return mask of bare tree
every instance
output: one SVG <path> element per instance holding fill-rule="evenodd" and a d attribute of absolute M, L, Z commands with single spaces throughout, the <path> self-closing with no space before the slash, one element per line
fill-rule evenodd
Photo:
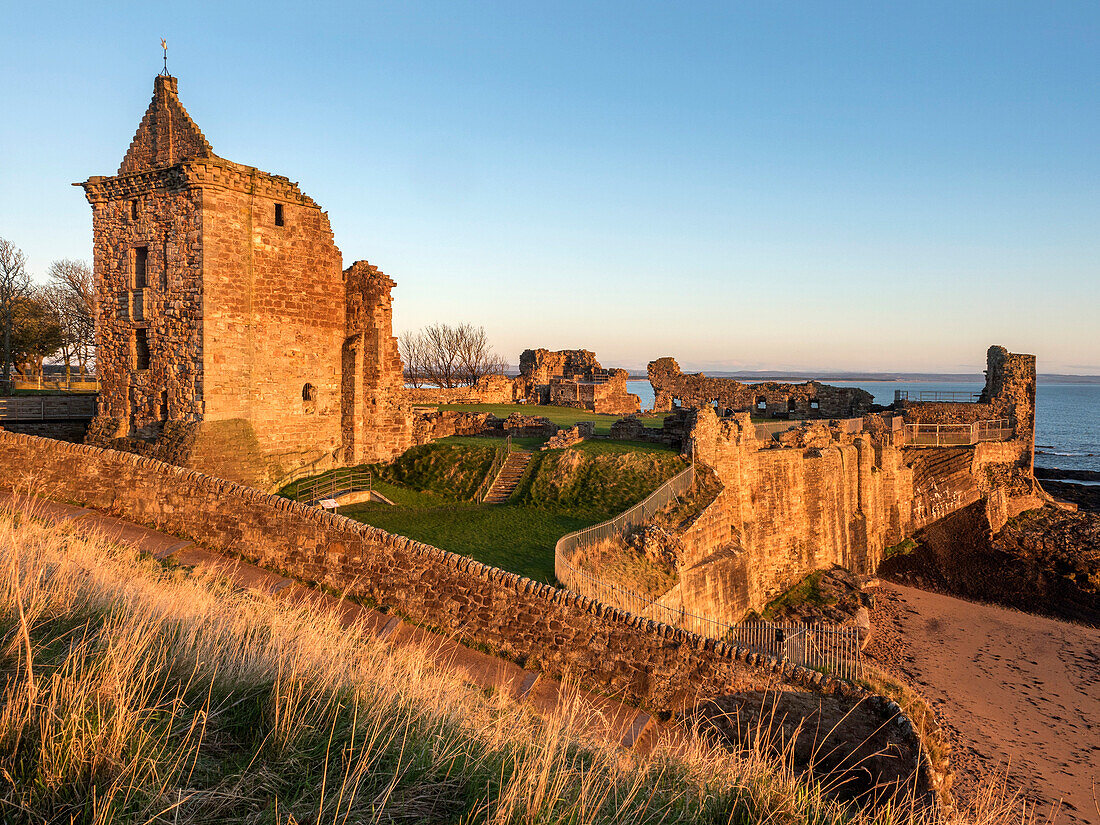
<path fill-rule="evenodd" d="M 417 388 L 421 387 L 425 380 L 425 357 L 426 347 L 423 335 L 418 332 L 406 332 L 399 337 L 398 341 L 399 351 L 404 367 L 404 374 L 406 382 Z"/>
<path fill-rule="evenodd" d="M 458 385 L 458 345 L 456 328 L 444 323 L 434 323 L 424 328 L 421 334 L 424 340 L 425 347 L 424 368 L 426 381 L 439 387 L 450 388 Z"/>
<path fill-rule="evenodd" d="M 3 393 L 11 394 L 11 371 L 13 359 L 12 336 L 17 306 L 29 294 L 31 287 L 30 277 L 26 270 L 24 253 L 9 241 L 0 237 L 0 324 L 2 328 L 3 379 L 4 383 Z"/>
<path fill-rule="evenodd" d="M 506 365 L 504 359 L 493 352 L 483 327 L 474 327 L 468 324 L 464 324 L 456 329 L 456 342 L 458 349 L 458 371 L 460 380 L 464 383 L 472 386 L 483 376 L 489 374 L 503 374 Z"/>
<path fill-rule="evenodd" d="M 444 388 L 475 384 L 481 376 L 492 373 L 504 373 L 505 360 L 492 352 L 484 328 L 465 324 L 454 326 L 443 323 L 434 323 L 417 332 L 404 334 L 399 341 L 408 381 L 415 386 L 427 383 Z"/>
<path fill-rule="evenodd" d="M 81 377 L 87 374 L 89 366 L 94 356 L 95 338 L 95 303 L 94 280 L 91 268 L 84 262 L 66 259 L 52 262 L 48 271 L 49 285 L 46 297 L 59 320 L 64 338 L 61 351 L 66 367 L 67 379 L 74 360 Z"/>

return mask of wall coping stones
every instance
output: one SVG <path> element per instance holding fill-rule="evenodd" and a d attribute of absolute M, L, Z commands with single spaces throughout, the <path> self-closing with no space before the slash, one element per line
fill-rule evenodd
<path fill-rule="evenodd" d="M 313 560 L 301 553 L 303 541 L 294 539 L 292 556 L 274 561 L 285 571 L 314 583 L 345 586 L 369 580 L 365 561 L 362 572 L 329 569 L 329 556 L 341 533 L 363 540 L 356 556 L 386 559 L 390 552 L 406 554 L 419 570 L 422 583 L 425 563 L 492 585 L 484 605 L 491 610 L 514 604 L 512 596 L 496 607 L 492 603 L 492 590 L 528 596 L 545 610 L 553 606 L 589 621 L 577 631 L 576 639 L 590 639 L 593 631 L 628 646 L 615 674 L 589 672 L 587 680 L 598 690 L 622 693 L 625 700 L 659 712 L 678 712 L 675 682 L 683 683 L 693 672 L 706 678 L 694 692 L 696 700 L 717 694 L 739 667 L 775 675 L 791 685 L 835 696 L 865 700 L 874 695 L 860 686 L 788 665 L 727 643 L 672 626 L 465 557 L 266 492 L 131 453 L 0 430 L 0 467 L 11 486 L 40 470 L 68 497 L 83 493 L 109 500 L 109 508 L 147 523 L 151 516 L 180 526 L 197 543 L 270 564 L 281 550 L 274 530 L 268 548 L 256 547 L 261 538 L 251 534 L 218 533 L 209 516 L 201 511 L 190 515 L 167 505 L 162 512 L 149 512 L 149 506 L 160 506 L 157 489 L 133 490 L 120 470 L 128 466 L 165 479 L 185 482 L 199 489 L 186 498 L 213 509 L 216 517 L 239 529 L 250 518 L 244 503 L 315 526 L 320 534 L 312 544 Z M 525 626 L 531 633 L 518 641 L 506 635 L 500 641 L 535 658 L 542 670 L 585 671 L 583 649 L 578 657 L 559 644 L 546 661 L 550 617 L 505 610 L 491 626 L 480 626 L 477 616 L 466 612 L 459 623 L 445 615 L 431 615 L 431 607 L 407 601 L 391 590 L 391 598 L 377 600 L 431 626 L 451 627 L 472 641 L 495 645 L 509 623 Z M 269 526 L 262 512 L 251 514 L 253 526 Z M 654 680 L 669 694 L 652 694 Z M 620 635 L 622 630 L 636 630 L 629 639 Z M 752 684 L 751 670 L 739 677 Z M 443 579 L 439 590 L 457 584 Z M 641 658 L 630 658 L 630 645 Z M 646 686 L 639 693 L 639 675 Z"/>

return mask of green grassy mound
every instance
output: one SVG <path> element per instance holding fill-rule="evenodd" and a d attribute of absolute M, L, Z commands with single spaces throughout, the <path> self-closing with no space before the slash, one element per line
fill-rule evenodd
<path fill-rule="evenodd" d="M 527 481 L 518 493 L 518 502 L 525 506 L 561 510 L 600 521 L 612 517 L 638 502 L 664 482 L 685 468 L 684 460 L 670 448 L 637 442 L 587 441 L 567 450 L 550 450 L 535 456 Z"/>
<path fill-rule="evenodd" d="M 408 451 L 392 467 L 372 468 L 376 472 L 374 488 L 397 506 L 371 502 L 343 507 L 340 513 L 358 521 L 545 582 L 554 581 L 553 546 L 562 535 L 610 518 L 638 501 L 686 465 L 673 450 L 644 443 L 590 441 L 566 450 L 534 452 L 532 462 L 512 499 L 505 505 L 481 505 L 470 500 L 491 464 L 499 440 L 480 438 L 450 438 Z M 521 439 L 513 441 L 516 448 L 537 450 L 537 440 Z M 469 450 L 474 457 L 462 457 Z"/>
<path fill-rule="evenodd" d="M 453 437 L 411 448 L 389 465 L 375 465 L 371 467 L 377 478 L 413 490 L 432 493 L 456 501 L 471 501 L 486 477 L 502 444 L 499 439 L 468 437 Z"/>

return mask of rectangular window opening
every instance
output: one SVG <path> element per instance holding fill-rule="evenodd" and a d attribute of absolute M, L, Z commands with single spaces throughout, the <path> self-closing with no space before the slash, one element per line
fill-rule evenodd
<path fill-rule="evenodd" d="M 139 216 L 139 202 L 136 198 L 130 201 L 130 216 L 132 220 L 137 220 Z"/>
<path fill-rule="evenodd" d="M 275 210 L 275 226 L 285 226 L 284 217 L 284 208 L 282 204 L 275 204 L 274 208 Z"/>
<path fill-rule="evenodd" d="M 135 370 L 145 370 L 149 369 L 150 363 L 150 354 L 148 340 L 148 329 L 140 328 L 135 330 L 134 344 L 135 366 Z"/>
<path fill-rule="evenodd" d="M 148 247 L 142 247 L 134 248 L 133 269 L 134 289 L 145 289 L 147 284 Z"/>
<path fill-rule="evenodd" d="M 166 292 L 168 288 L 168 254 L 167 241 L 165 241 L 162 252 L 160 280 L 160 287 L 162 292 Z"/>

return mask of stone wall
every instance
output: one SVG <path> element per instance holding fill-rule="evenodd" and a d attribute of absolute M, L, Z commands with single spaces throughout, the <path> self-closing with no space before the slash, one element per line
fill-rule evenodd
<path fill-rule="evenodd" d="M 591 381 L 581 377 L 554 376 L 550 378 L 549 395 L 549 404 L 557 406 L 580 408 L 601 414 L 620 415 L 629 415 L 640 411 L 640 396 L 628 392 L 626 382 L 628 374 L 625 370 L 614 369 L 606 372 L 606 377 Z"/>
<path fill-rule="evenodd" d="M 701 699 L 737 690 L 762 690 L 784 679 L 810 687 L 849 692 L 850 688 L 821 675 L 773 662 L 765 671 L 753 666 L 761 657 L 626 613 L 585 598 L 312 508 L 200 473 L 131 454 L 0 432 L 0 479 L 14 489 L 48 491 L 50 496 L 89 506 L 193 540 L 206 547 L 235 554 L 262 565 L 376 603 L 470 643 L 489 646 L 506 656 L 559 677 L 573 673 L 587 686 L 658 712 L 674 712 Z"/>
<path fill-rule="evenodd" d="M 525 350 L 520 357 L 520 376 L 515 379 L 515 398 L 534 404 L 545 404 L 584 409 L 602 414 L 627 415 L 640 411 L 640 398 L 626 390 L 627 371 L 619 369 L 605 370 L 596 359 L 595 354 L 587 350 L 573 350 L 551 351 L 541 348 Z"/>
<path fill-rule="evenodd" d="M 176 78 L 157 76 L 151 102 L 116 177 L 94 176 L 82 184 L 93 211 L 94 270 L 97 290 L 97 343 L 102 392 L 90 438 L 139 453 L 181 457 L 192 467 L 264 488 L 302 467 L 328 468 L 347 460 L 386 460 L 411 444 L 412 421 L 404 404 L 401 364 L 390 328 L 390 281 L 363 261 L 344 272 L 326 213 L 289 179 L 217 157 L 178 99 Z M 195 424 L 201 450 L 154 444 L 171 422 Z M 249 459 L 241 462 L 238 451 L 248 448 Z"/>
<path fill-rule="evenodd" d="M 873 395 L 861 389 L 835 387 L 814 381 L 798 384 L 767 382 L 748 385 L 734 379 L 709 377 L 703 374 L 683 374 L 674 358 L 666 357 L 655 360 L 648 365 L 648 375 L 655 394 L 654 411 L 669 412 L 677 401 L 682 407 L 693 408 L 712 407 L 720 413 L 749 412 L 758 417 L 797 418 L 848 418 L 862 416 L 873 407 Z"/>
<path fill-rule="evenodd" d="M 515 402 L 515 381 L 505 375 L 484 375 L 474 385 L 448 388 L 431 387 L 405 388 L 406 400 L 414 404 L 510 404 Z"/>
<path fill-rule="evenodd" d="M 115 421 L 111 428 L 128 434 L 169 418 L 197 420 L 203 413 L 204 387 L 202 348 L 203 308 L 202 278 L 203 258 L 201 238 L 202 192 L 191 188 L 178 169 L 145 171 L 122 178 L 91 178 L 84 186 L 93 214 L 93 268 L 96 291 L 96 356 L 100 387 L 98 416 Z M 149 359 L 144 369 L 138 369 L 138 335 L 147 341 Z M 144 287 L 141 283 L 137 254 L 145 249 Z"/>
<path fill-rule="evenodd" d="M 874 573 L 885 551 L 916 531 L 995 493 L 1035 506 L 1031 490 L 1001 469 L 1021 453 L 1018 440 L 963 447 L 905 447 L 904 434 L 882 425 L 852 435 L 839 428 L 814 427 L 814 446 L 784 446 L 775 440 L 758 440 L 748 413 L 720 420 L 710 408 L 698 410 L 692 434 L 697 459 L 714 469 L 724 489 L 684 532 L 679 586 L 662 601 L 668 605 L 731 622 L 739 620 L 747 610 L 761 610 L 767 602 L 810 571 L 838 564 L 859 573 Z"/>
<path fill-rule="evenodd" d="M 340 252 L 335 246 L 327 215 L 295 186 L 284 178 L 228 162 L 207 162 L 191 170 L 202 193 L 204 420 L 213 421 L 243 419 L 250 422 L 261 449 L 276 476 L 297 465 L 338 450 L 341 442 L 340 350 L 345 326 L 344 290 Z"/>
<path fill-rule="evenodd" d="M 358 261 L 345 271 L 347 337 L 343 344 L 342 366 L 343 384 L 343 462 L 350 465 L 391 460 L 413 444 L 413 417 L 405 396 L 403 370 L 396 339 L 392 333 L 392 288 L 395 283 L 366 261 Z"/>

